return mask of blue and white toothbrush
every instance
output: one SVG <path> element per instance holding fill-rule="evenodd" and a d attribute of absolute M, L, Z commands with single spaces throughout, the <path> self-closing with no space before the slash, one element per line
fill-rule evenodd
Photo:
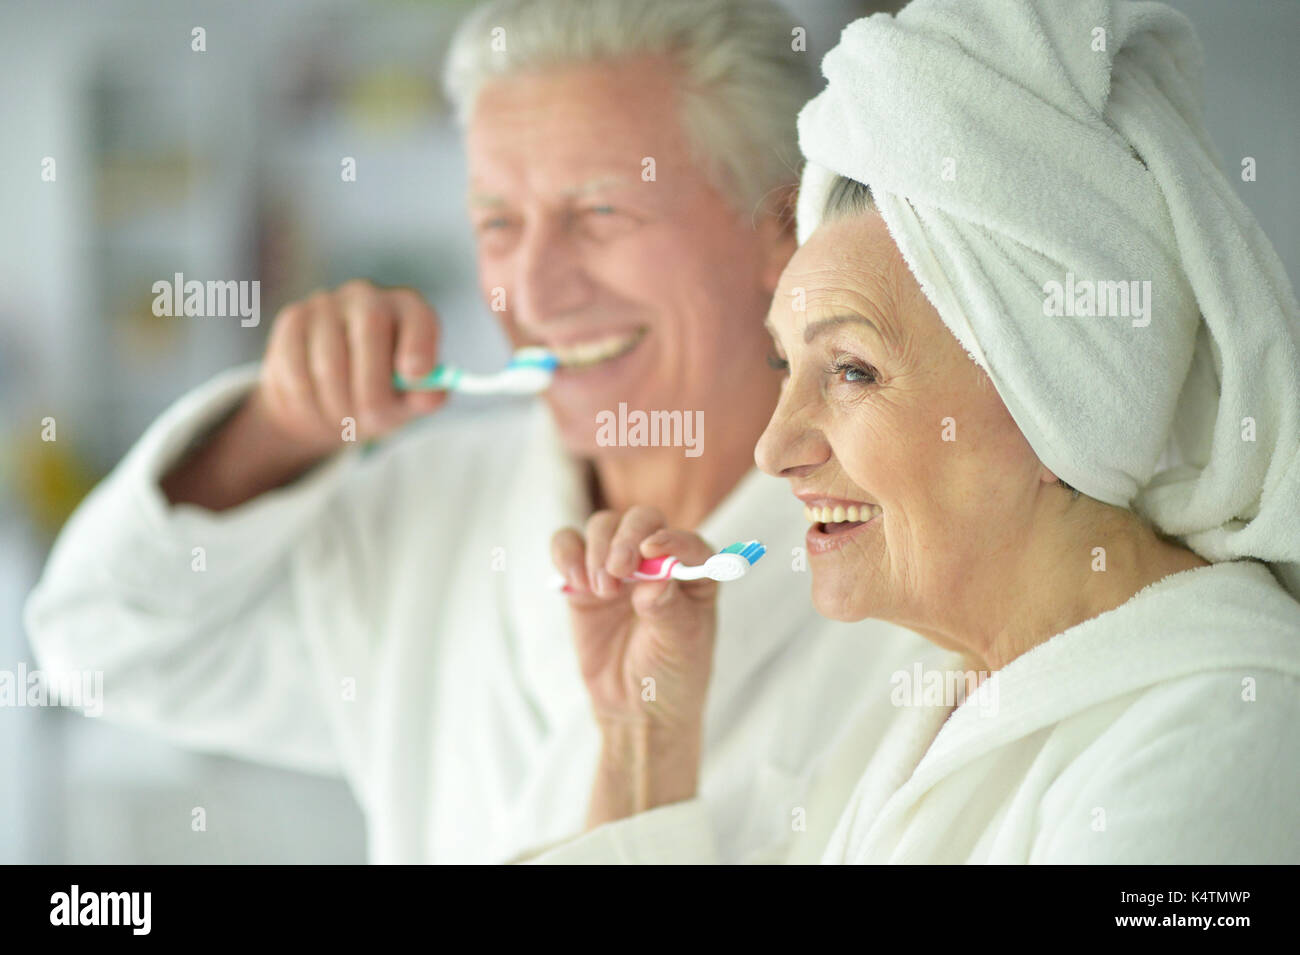
<path fill-rule="evenodd" d="M 704 564 L 691 566 L 683 564 L 678 558 L 670 556 L 644 559 L 630 577 L 622 578 L 627 583 L 673 579 L 680 580 L 695 580 L 707 578 L 722 582 L 740 579 L 765 553 L 765 547 L 757 540 L 732 544 L 720 552 L 709 557 Z M 552 588 L 567 593 L 574 592 L 562 575 L 556 574 L 552 580 Z"/>
<path fill-rule="evenodd" d="M 474 374 L 456 366 L 441 364 L 423 378 L 410 380 L 399 374 L 394 373 L 393 384 L 399 391 L 420 391 L 443 390 L 483 395 L 490 394 L 530 395 L 542 392 L 549 386 L 559 363 L 557 357 L 546 348 L 528 347 L 516 351 L 503 371 L 488 375 Z"/>

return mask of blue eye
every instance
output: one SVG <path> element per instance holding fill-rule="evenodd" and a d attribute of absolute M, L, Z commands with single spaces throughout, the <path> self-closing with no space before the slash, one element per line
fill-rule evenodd
<path fill-rule="evenodd" d="M 616 211 L 613 206 L 609 205 L 590 206 L 586 211 L 600 215 L 612 215 Z"/>
<path fill-rule="evenodd" d="M 864 366 L 854 362 L 841 361 L 833 366 L 831 370 L 832 374 L 843 377 L 844 383 L 861 384 L 875 384 L 878 380 L 878 376 L 875 370 L 869 366 Z"/>

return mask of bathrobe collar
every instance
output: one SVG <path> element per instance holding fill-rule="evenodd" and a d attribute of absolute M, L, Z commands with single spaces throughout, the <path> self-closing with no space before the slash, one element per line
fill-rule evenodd
<path fill-rule="evenodd" d="M 1078 624 L 1025 653 L 989 677 L 977 692 L 950 713 L 942 706 L 910 706 L 887 735 L 852 800 L 853 826 L 833 840 L 849 858 L 859 857 L 862 846 L 924 797 L 938 782 L 993 751 L 1101 703 L 1159 683 L 1217 669 L 1253 668 L 1280 671 L 1300 678 L 1300 610 L 1262 563 L 1236 560 L 1180 572 L 1152 584 L 1119 607 Z M 940 663 L 944 670 L 963 671 L 970 665 L 966 657 L 953 653 Z"/>
<path fill-rule="evenodd" d="M 1266 668 L 1300 676 L 1300 630 L 1280 627 L 1287 613 L 1268 613 L 1260 604 L 1287 601 L 1294 605 L 1290 618 L 1296 620 L 1294 602 L 1279 590 L 1267 567 L 1255 561 L 1232 561 L 1180 572 L 1150 585 L 1121 606 L 1078 624 L 1027 652 L 988 678 L 984 687 L 954 711 L 915 772 L 911 785 L 925 787 L 985 752 L 1091 707 L 1155 684 L 1211 670 L 1226 668 Z M 996 715 L 989 716 L 992 707 L 984 693 L 996 695 Z"/>

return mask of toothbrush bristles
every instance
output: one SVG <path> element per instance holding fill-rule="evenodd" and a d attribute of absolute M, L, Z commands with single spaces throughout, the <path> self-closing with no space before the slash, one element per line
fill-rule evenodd
<path fill-rule="evenodd" d="M 542 348 L 525 348 L 516 352 L 509 364 L 509 368 L 537 367 L 550 371 L 558 370 L 558 358 L 554 353 Z"/>
<path fill-rule="evenodd" d="M 754 540 L 746 542 L 738 542 L 727 547 L 719 553 L 735 553 L 746 559 L 750 565 L 755 564 L 765 553 L 765 547 L 759 542 Z"/>

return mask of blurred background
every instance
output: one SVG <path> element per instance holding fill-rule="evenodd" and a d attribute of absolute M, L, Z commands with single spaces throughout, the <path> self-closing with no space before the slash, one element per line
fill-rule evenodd
<path fill-rule="evenodd" d="M 439 85 L 445 46 L 471 0 L 273 0 L 246 2 L 4 0 L 0 5 L 0 532 L 0 672 L 35 667 L 21 626 L 21 608 L 63 519 L 168 404 L 221 369 L 259 357 L 274 314 L 288 302 L 354 277 L 421 289 L 443 317 L 446 352 L 485 370 L 501 363 L 507 351 L 476 288 L 460 143 Z M 363 819 L 346 783 L 182 750 L 54 707 L 0 707 L 0 863 L 361 862 L 365 857 Z M 1171 0 L 1194 21 L 1206 48 L 1206 119 L 1239 194 L 1260 220 L 1295 282 L 1300 276 L 1300 200 L 1294 169 L 1300 142 L 1300 0 Z M 260 280 L 262 323 L 243 328 L 238 320 L 154 317 L 152 284 L 177 272 L 199 279 Z M 783 0 L 808 33 L 808 54 L 819 61 L 846 22 L 901 3 L 849 0 Z M 193 805 L 206 806 L 209 830 L 198 839 L 188 825 Z M 1240 181 L 1241 158 L 1256 159 L 1257 182 Z M 343 157 L 356 159 L 356 182 L 341 180 Z M 57 421 L 57 441 L 40 439 L 46 417 Z M 205 52 L 192 50 L 194 28 L 202 27 Z"/>

